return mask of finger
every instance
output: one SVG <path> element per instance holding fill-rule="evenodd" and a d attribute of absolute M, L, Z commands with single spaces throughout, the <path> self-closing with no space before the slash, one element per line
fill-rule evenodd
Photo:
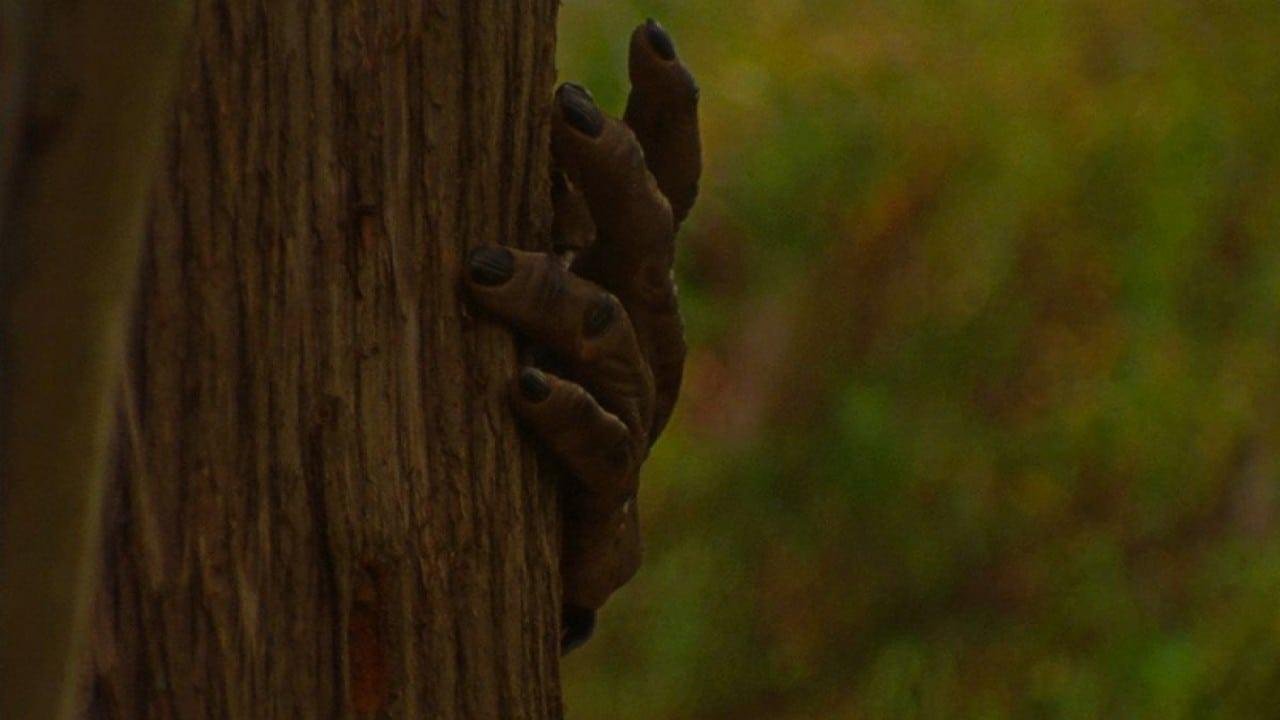
<path fill-rule="evenodd" d="M 566 607 L 597 610 L 617 588 L 628 582 L 640 564 L 639 528 L 634 499 L 638 486 L 638 469 L 648 448 L 644 433 L 629 428 L 617 417 L 605 410 L 580 386 L 534 368 L 525 368 L 518 376 L 512 397 L 517 414 L 568 469 L 572 480 L 566 491 L 565 544 L 563 571 Z"/>
<path fill-rule="evenodd" d="M 552 229 L 552 246 L 555 253 L 567 264 L 572 263 L 573 257 L 594 245 L 596 229 L 584 196 L 571 182 L 562 171 L 555 171 L 552 177 L 552 198 L 554 213 Z"/>
<path fill-rule="evenodd" d="M 529 366 L 518 375 L 512 394 L 513 405 L 518 416 L 565 466 L 572 479 L 567 495 L 573 511 L 600 516 L 610 516 L 636 494 L 639 465 L 646 451 L 645 437 L 641 437 L 616 416 L 606 410 L 581 386 Z"/>
<path fill-rule="evenodd" d="M 678 58 L 674 43 L 665 28 L 650 18 L 633 32 L 630 51 L 630 74 L 632 86 L 625 117 L 641 144 L 649 168 L 672 207 L 674 220 L 677 226 L 685 219 L 696 200 L 702 168 L 698 114 L 699 88 L 691 73 Z"/>
<path fill-rule="evenodd" d="M 640 567 L 642 555 L 637 503 L 633 500 L 606 517 L 569 511 L 566 516 L 562 573 L 565 605 L 592 610 L 599 609 L 615 591 L 631 579 Z"/>
<path fill-rule="evenodd" d="M 636 284 L 634 279 L 651 268 L 662 275 L 670 271 L 673 259 L 674 225 L 669 204 L 644 162 L 643 152 L 631 129 L 620 121 L 604 115 L 584 87 L 565 83 L 557 92 L 552 128 L 552 147 L 556 160 L 574 185 L 582 190 L 597 230 L 593 269 L 599 276 L 593 278 L 615 292 L 625 292 Z"/>
<path fill-rule="evenodd" d="M 518 251 L 488 244 L 471 252 L 466 285 L 474 301 L 486 311 L 510 323 L 535 343 L 542 345 L 564 363 L 566 371 L 590 391 L 606 409 L 620 418 L 630 430 L 647 433 L 653 418 L 654 380 L 641 352 L 635 331 L 619 300 L 595 284 L 569 272 L 551 255 Z"/>

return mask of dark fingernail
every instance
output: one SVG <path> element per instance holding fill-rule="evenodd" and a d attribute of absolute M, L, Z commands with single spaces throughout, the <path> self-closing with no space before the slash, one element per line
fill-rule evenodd
<path fill-rule="evenodd" d="M 676 50 L 673 40 L 666 30 L 657 22 L 650 17 L 646 22 L 646 35 L 651 46 L 658 55 L 668 61 L 676 59 Z"/>
<path fill-rule="evenodd" d="M 563 171 L 556 170 L 552 172 L 552 177 L 551 175 L 553 197 L 559 197 L 568 191 L 568 179 Z"/>
<path fill-rule="evenodd" d="M 565 607 L 563 613 L 563 629 L 561 646 L 562 654 L 566 654 L 580 647 L 588 641 L 594 632 L 596 621 L 596 611 L 570 605 Z"/>
<path fill-rule="evenodd" d="M 513 254 L 505 248 L 498 246 L 480 246 L 471 251 L 468 262 L 472 280 L 478 284 L 488 286 L 501 285 L 511 278 L 514 272 L 514 266 L 515 260 Z"/>
<path fill-rule="evenodd" d="M 602 295 L 589 306 L 584 317 L 584 333 L 587 338 L 593 338 L 603 333 L 613 320 L 615 312 L 615 303 L 608 295 Z"/>
<path fill-rule="evenodd" d="M 599 137 L 603 131 L 604 123 L 604 118 L 589 92 L 582 86 L 572 83 L 566 83 L 561 86 L 559 94 L 559 104 L 567 122 L 581 133 L 593 138 Z"/>
<path fill-rule="evenodd" d="M 523 396 L 528 400 L 535 403 L 544 401 L 552 392 L 544 374 L 535 368 L 529 367 L 523 370 L 519 377 L 519 383 Z"/>

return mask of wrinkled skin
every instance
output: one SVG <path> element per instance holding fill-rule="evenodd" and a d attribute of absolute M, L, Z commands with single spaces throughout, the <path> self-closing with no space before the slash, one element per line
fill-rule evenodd
<path fill-rule="evenodd" d="M 594 627 L 596 610 L 638 571 L 641 553 L 636 496 L 641 466 L 672 412 L 680 387 L 686 349 L 672 274 L 676 231 L 695 201 L 701 169 L 697 84 L 679 59 L 667 31 L 651 20 L 635 29 L 630 46 L 631 93 L 624 121 L 605 116 L 585 89 L 569 83 L 557 89 L 552 118 L 552 154 L 558 169 L 553 180 L 555 253 L 540 254 L 487 245 L 476 248 L 469 255 L 466 285 L 476 305 L 509 324 L 550 358 L 538 367 L 523 367 L 512 383 L 512 401 L 516 414 L 568 471 L 562 565 L 564 610 L 562 644 L 566 652 L 586 641 Z"/>

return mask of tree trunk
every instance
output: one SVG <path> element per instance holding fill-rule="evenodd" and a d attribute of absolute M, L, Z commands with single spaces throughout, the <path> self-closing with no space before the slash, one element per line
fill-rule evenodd
<path fill-rule="evenodd" d="M 169 158 L 155 187 L 123 404 L 117 475 L 107 498 L 104 575 L 95 609 L 89 711 L 93 718 L 558 718 L 558 519 L 554 486 L 538 475 L 535 455 L 515 427 L 505 395 L 517 361 L 511 332 L 468 314 L 457 288 L 466 249 L 484 241 L 532 248 L 545 244 L 549 225 L 548 127 L 557 0 L 199 1 L 171 133 Z"/>

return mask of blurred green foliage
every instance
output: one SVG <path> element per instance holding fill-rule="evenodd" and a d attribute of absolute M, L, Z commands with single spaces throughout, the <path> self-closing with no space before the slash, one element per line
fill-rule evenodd
<path fill-rule="evenodd" d="M 682 405 L 644 474 L 647 565 L 603 612 L 599 637 L 565 663 L 569 718 L 1280 718 L 1280 4 L 1272 0 L 947 0 L 715 0 L 651 2 L 565 0 L 561 25 L 561 77 L 586 82 L 604 106 L 619 112 L 625 99 L 625 50 L 631 27 L 649 14 L 663 21 L 702 83 L 707 170 L 701 203 L 683 234 L 679 274 L 692 347 Z"/>

